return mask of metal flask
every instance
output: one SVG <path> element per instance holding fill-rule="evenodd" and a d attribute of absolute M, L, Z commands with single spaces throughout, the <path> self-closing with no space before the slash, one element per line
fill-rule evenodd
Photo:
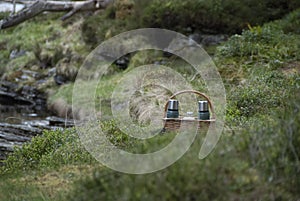
<path fill-rule="evenodd" d="M 178 108 L 179 108 L 179 104 L 178 100 L 170 99 L 168 103 L 167 118 L 177 118 L 179 117 L 179 113 Z"/>
<path fill-rule="evenodd" d="M 179 104 L 178 100 L 170 99 L 168 105 L 168 110 L 174 110 L 172 111 L 177 110 L 178 112 L 178 108 Z"/>
<path fill-rule="evenodd" d="M 199 120 L 208 120 L 210 119 L 210 115 L 209 111 L 208 102 L 206 101 L 200 101 L 198 102 L 199 114 Z"/>

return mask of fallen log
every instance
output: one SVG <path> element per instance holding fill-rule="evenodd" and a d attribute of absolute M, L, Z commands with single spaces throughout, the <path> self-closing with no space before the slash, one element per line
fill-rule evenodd
<path fill-rule="evenodd" d="M 101 9 L 105 9 L 109 5 L 115 0 L 99 0 L 77 1 L 53 1 L 39 0 L 26 7 L 19 12 L 12 15 L 0 21 L 0 29 L 4 29 L 7 28 L 12 27 L 19 24 L 40 14 L 41 13 L 46 11 L 51 12 L 58 12 L 67 11 L 69 12 L 60 19 L 65 20 L 69 18 L 75 14 L 75 13 L 83 11 L 93 11 Z M 26 2 L 25 4 L 29 4 L 28 3 L 29 2 L 23 1 Z"/>

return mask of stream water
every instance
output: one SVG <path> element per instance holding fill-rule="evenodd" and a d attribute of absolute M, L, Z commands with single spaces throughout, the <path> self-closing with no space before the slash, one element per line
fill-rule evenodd
<path fill-rule="evenodd" d="M 17 84 L 4 81 L 0 81 L 0 165 L 2 159 L 5 159 L 8 153 L 13 151 L 13 146 L 21 146 L 25 142 L 30 141 L 33 136 L 40 135 L 44 129 L 52 130 L 57 129 L 61 129 L 73 126 L 73 120 L 67 120 L 53 116 L 53 113 L 47 109 L 46 100 L 45 95 L 36 90 L 34 87 L 24 86 L 20 89 Z"/>
<path fill-rule="evenodd" d="M 28 105 L 24 104 L 24 105 L 11 102 L 8 100 L 2 100 L 2 102 L 0 97 L 0 122 L 4 123 L 15 124 L 28 124 L 31 122 L 37 121 L 41 121 L 47 117 L 52 115 L 50 111 L 48 111 L 46 106 L 44 105 Z"/>

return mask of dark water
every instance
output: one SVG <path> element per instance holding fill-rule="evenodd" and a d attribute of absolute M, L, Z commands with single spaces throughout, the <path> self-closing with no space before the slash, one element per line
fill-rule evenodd
<path fill-rule="evenodd" d="M 37 121 L 41 121 L 52 115 L 53 114 L 49 111 L 48 111 L 45 105 L 31 106 L 33 105 L 16 105 L 18 104 L 7 105 L 2 103 L 0 106 L 0 122 L 4 123 L 17 124 L 27 124 L 28 122 Z"/>
<path fill-rule="evenodd" d="M 10 90 L 14 85 L 10 83 L 5 85 L 0 86 L 0 165 L 2 164 L 1 160 L 5 159 L 8 153 L 13 151 L 14 146 L 21 146 L 25 142 L 30 141 L 33 136 L 40 135 L 44 129 L 52 130 L 55 129 L 63 129 L 66 125 L 65 120 L 57 117 L 54 117 L 51 111 L 47 110 L 46 101 L 44 95 L 39 93 L 34 90 L 30 90 L 30 93 L 21 93 Z M 72 126 L 71 122 L 67 126 Z"/>
<path fill-rule="evenodd" d="M 26 124 L 31 121 L 39 121 L 44 119 L 48 116 L 50 116 L 53 114 L 47 110 L 46 95 L 40 92 L 34 87 L 29 86 L 25 85 L 20 87 L 18 84 L 0 80 L 0 123 L 19 124 Z"/>

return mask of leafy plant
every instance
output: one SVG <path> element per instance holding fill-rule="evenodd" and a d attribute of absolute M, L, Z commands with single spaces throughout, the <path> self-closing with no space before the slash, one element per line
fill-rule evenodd
<path fill-rule="evenodd" d="M 300 183 L 298 178 L 294 176 L 300 173 L 300 151 L 299 147 L 300 143 L 300 139 L 298 134 L 300 127 L 300 121 L 299 88 L 297 88 L 292 97 L 286 99 L 285 103 L 281 107 L 282 109 L 274 111 L 271 118 L 262 118 L 254 121 L 252 129 L 244 132 L 244 139 L 247 139 L 248 149 L 250 158 L 254 167 L 258 167 L 269 184 L 275 184 L 283 189 L 291 195 L 296 197 L 299 196 Z"/>
<path fill-rule="evenodd" d="M 291 81 L 278 72 L 271 72 L 259 71 L 256 76 L 249 80 L 243 85 L 239 86 L 230 92 L 229 99 L 230 99 L 229 108 L 232 114 L 236 114 L 240 117 L 246 117 L 248 118 L 256 114 L 265 114 L 275 108 L 281 107 L 284 103 L 289 94 L 289 93 L 286 89 L 292 86 Z"/>
<path fill-rule="evenodd" d="M 81 145 L 78 137 L 74 129 L 62 131 L 44 131 L 42 136 L 37 136 L 32 139 L 30 143 L 26 143 L 20 148 L 16 148 L 13 154 L 8 157 L 5 161 L 5 165 L 2 170 L 2 172 L 10 172 L 33 169 L 56 167 L 66 164 L 75 164 L 79 163 L 90 162 L 94 160 Z"/>

